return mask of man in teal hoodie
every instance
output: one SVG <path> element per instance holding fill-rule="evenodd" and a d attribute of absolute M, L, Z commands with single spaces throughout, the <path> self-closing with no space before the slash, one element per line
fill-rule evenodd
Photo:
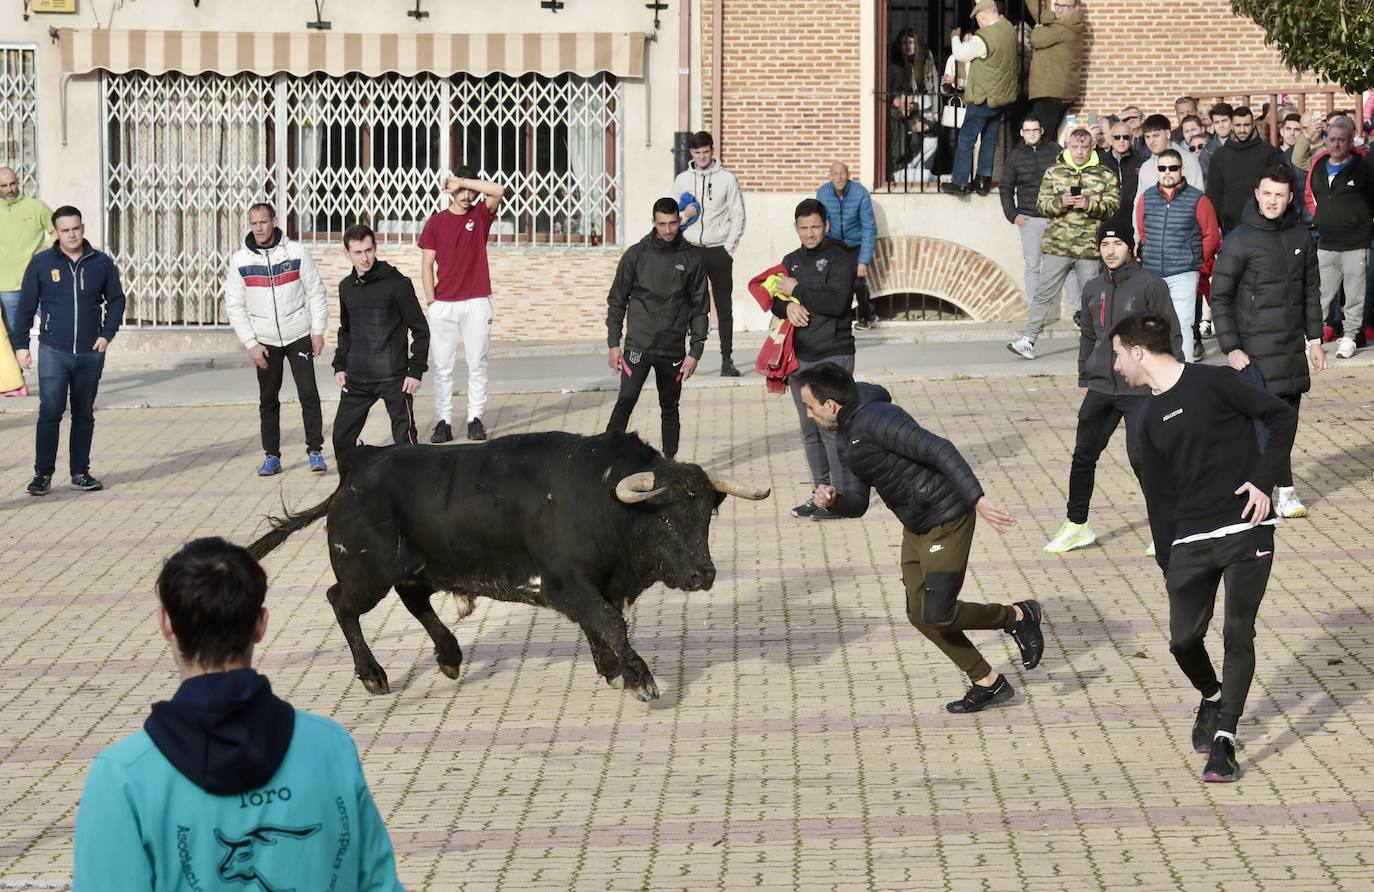
<path fill-rule="evenodd" d="M 400 890 L 389 836 L 369 792 L 356 749 L 346 730 L 332 720 L 296 709 L 273 694 L 267 679 L 251 669 L 253 647 L 265 636 L 266 574 L 246 550 L 217 537 L 189 542 L 166 563 L 157 581 L 160 632 L 170 644 L 182 683 L 172 699 L 154 704 L 143 730 L 112 745 L 96 757 L 88 776 L 76 820 L 73 889 L 204 889 L 243 884 L 269 889 Z"/>

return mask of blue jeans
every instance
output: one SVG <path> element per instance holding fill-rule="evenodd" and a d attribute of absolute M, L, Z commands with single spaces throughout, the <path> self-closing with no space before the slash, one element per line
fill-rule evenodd
<path fill-rule="evenodd" d="M 53 475 L 55 468 L 61 422 L 66 410 L 68 397 L 70 392 L 72 415 L 69 442 L 69 466 L 72 476 L 88 472 L 94 425 L 94 405 L 106 354 L 93 351 L 77 353 L 60 351 L 40 343 L 38 352 L 39 366 L 39 415 L 37 424 L 35 473 L 42 475 Z"/>
<path fill-rule="evenodd" d="M 14 330 L 22 291 L 0 291 L 0 307 L 3 311 L 5 329 L 10 341 L 12 349 L 16 349 L 20 346 Z"/>
<path fill-rule="evenodd" d="M 973 167 L 974 146 L 981 136 L 981 147 L 978 154 L 977 176 L 989 178 L 992 174 L 1003 108 L 990 108 L 986 103 L 968 104 L 964 123 L 959 131 L 952 177 L 952 182 L 957 185 L 968 185 Z"/>

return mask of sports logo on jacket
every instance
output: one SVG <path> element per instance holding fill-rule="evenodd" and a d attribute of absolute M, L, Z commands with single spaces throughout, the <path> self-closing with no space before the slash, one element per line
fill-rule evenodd
<path fill-rule="evenodd" d="M 468 220 L 465 225 L 465 229 L 470 232 L 474 230 L 474 226 L 475 224 L 473 220 Z"/>
<path fill-rule="evenodd" d="M 259 872 L 258 849 L 263 846 L 275 846 L 282 841 L 306 839 L 323 829 L 321 824 L 315 824 L 304 828 L 293 828 L 264 825 L 248 831 L 240 838 L 230 838 L 216 827 L 214 835 L 225 851 L 224 857 L 218 866 L 218 876 L 222 880 L 247 884 L 254 883 L 267 892 L 286 892 L 286 888 L 271 881 Z"/>
<path fill-rule="evenodd" d="M 297 258 L 291 258 L 272 265 L 256 264 L 239 267 L 239 272 L 246 287 L 270 287 L 283 285 L 299 281 L 301 260 Z"/>
<path fill-rule="evenodd" d="M 824 272 L 829 264 L 829 258 L 820 258 L 815 261 L 815 266 L 818 272 Z"/>

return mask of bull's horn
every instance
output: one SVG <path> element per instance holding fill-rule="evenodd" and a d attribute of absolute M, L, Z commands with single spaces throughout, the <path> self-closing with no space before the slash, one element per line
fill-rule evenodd
<path fill-rule="evenodd" d="M 646 501 L 664 492 L 666 488 L 654 488 L 654 472 L 646 471 L 629 475 L 620 480 L 616 486 L 615 493 L 618 499 L 627 504 L 634 504 Z"/>
<path fill-rule="evenodd" d="M 708 473 L 709 480 L 716 491 L 740 498 L 751 500 L 761 500 L 769 496 L 771 489 L 758 489 L 752 488 L 740 482 L 724 476 L 712 473 Z"/>

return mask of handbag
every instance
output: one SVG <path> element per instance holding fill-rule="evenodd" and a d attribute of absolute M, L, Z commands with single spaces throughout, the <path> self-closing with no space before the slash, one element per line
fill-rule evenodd
<path fill-rule="evenodd" d="M 963 126 L 967 109 L 965 104 L 957 97 L 953 97 L 942 107 L 940 122 L 943 127 L 957 129 Z"/>

